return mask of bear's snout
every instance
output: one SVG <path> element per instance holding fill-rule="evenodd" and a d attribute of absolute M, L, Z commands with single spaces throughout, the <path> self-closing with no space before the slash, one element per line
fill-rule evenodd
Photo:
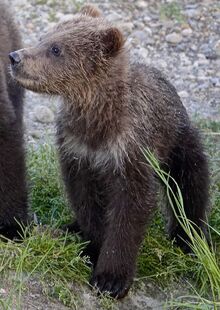
<path fill-rule="evenodd" d="M 19 52 L 12 52 L 9 54 L 9 58 L 11 62 L 12 67 L 13 66 L 18 65 L 21 61 L 21 59 L 18 53 Z"/>

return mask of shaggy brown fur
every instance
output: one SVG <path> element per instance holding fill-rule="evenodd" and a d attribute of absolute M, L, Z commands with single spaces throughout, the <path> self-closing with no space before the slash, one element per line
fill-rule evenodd
<path fill-rule="evenodd" d="M 25 169 L 24 156 L 23 139 L 22 118 L 23 90 L 13 81 L 8 73 L 10 63 L 8 59 L 8 54 L 10 50 L 16 49 L 21 47 L 20 37 L 17 28 L 12 19 L 12 17 L 8 11 L 6 5 L 1 0 L 0 5 L 0 234 L 4 235 L 7 237 L 12 238 L 17 235 L 18 224 L 15 220 L 25 223 L 27 219 L 27 199 L 25 177 Z"/>
<path fill-rule="evenodd" d="M 129 289 L 133 279 L 137 254 L 148 222 L 156 207 L 155 198 L 157 181 L 151 168 L 145 164 L 139 147 L 150 147 L 162 164 L 178 182 L 182 191 L 187 217 L 202 228 L 208 199 L 208 171 L 206 158 L 203 152 L 197 131 L 192 127 L 186 112 L 174 88 L 162 75 L 158 70 L 131 61 L 121 31 L 108 23 L 95 8 L 87 6 L 70 21 L 63 22 L 43 37 L 36 47 L 17 51 L 15 55 L 21 62 L 15 65 L 12 60 L 12 75 L 22 86 L 37 92 L 59 95 L 63 98 L 57 121 L 57 139 L 60 155 L 60 161 L 64 179 L 71 204 L 78 220 L 68 228 L 74 231 L 81 231 L 84 238 L 91 241 L 87 250 L 94 265 L 93 276 L 91 282 L 102 292 L 108 291 L 112 296 L 123 297 Z M 186 237 L 171 212 L 171 221 L 170 233 L 182 246 L 181 237 Z"/>

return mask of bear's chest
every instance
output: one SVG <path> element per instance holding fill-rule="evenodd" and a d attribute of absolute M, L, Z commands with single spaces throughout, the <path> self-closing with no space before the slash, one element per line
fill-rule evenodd
<path fill-rule="evenodd" d="M 91 167 L 96 168 L 100 168 L 107 169 L 105 168 L 119 169 L 123 167 L 123 164 L 126 157 L 126 148 L 124 143 L 119 137 L 114 141 L 110 141 L 105 144 L 102 144 L 96 148 L 92 148 L 80 138 L 73 134 L 70 134 L 65 131 L 59 134 L 58 141 L 60 152 L 62 157 L 70 160 L 75 159 L 73 160 L 80 159 L 86 159 L 90 163 Z"/>

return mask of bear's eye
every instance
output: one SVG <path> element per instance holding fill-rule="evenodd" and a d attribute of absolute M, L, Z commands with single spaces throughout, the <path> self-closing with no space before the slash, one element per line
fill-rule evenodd
<path fill-rule="evenodd" d="M 55 56 L 59 56 L 61 52 L 60 48 L 56 46 L 52 46 L 51 49 L 52 54 Z"/>

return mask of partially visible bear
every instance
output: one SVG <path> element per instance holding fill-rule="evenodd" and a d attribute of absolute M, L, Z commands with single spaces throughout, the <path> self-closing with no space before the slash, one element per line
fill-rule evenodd
<path fill-rule="evenodd" d="M 0 234 L 10 238 L 17 237 L 20 229 L 18 222 L 26 224 L 27 220 L 27 194 L 25 176 L 25 154 L 23 144 L 23 126 L 22 122 L 23 100 L 23 90 L 11 77 L 9 73 L 9 63 L 8 54 L 10 50 L 21 48 L 21 41 L 19 33 L 5 2 L 0 1 Z"/>
<path fill-rule="evenodd" d="M 178 183 L 182 192 L 186 214 L 190 220 L 203 229 L 203 222 L 208 203 L 208 190 L 209 176 L 207 163 L 197 131 L 193 127 L 175 89 L 157 69 L 138 63 L 132 62 L 121 31 L 106 21 L 95 7 L 85 6 L 73 19 L 59 24 L 50 32 L 44 35 L 37 46 L 10 53 L 12 75 L 22 86 L 36 92 L 62 96 L 62 101 L 57 122 L 57 140 L 60 156 L 60 162 L 71 206 L 75 212 L 77 221 L 69 226 L 69 230 L 82 232 L 85 239 L 90 241 L 87 251 L 94 265 L 94 269 L 91 283 L 102 292 L 109 292 L 111 296 L 121 298 L 127 293 L 132 283 L 138 251 L 143 238 L 147 223 L 156 207 L 156 197 L 157 181 L 151 168 L 147 165 L 140 148 L 147 147 L 157 156 L 163 166 Z M 186 247 L 182 238 L 186 238 L 184 231 L 175 218 L 174 214 L 170 211 L 170 235 L 180 246 Z"/>

